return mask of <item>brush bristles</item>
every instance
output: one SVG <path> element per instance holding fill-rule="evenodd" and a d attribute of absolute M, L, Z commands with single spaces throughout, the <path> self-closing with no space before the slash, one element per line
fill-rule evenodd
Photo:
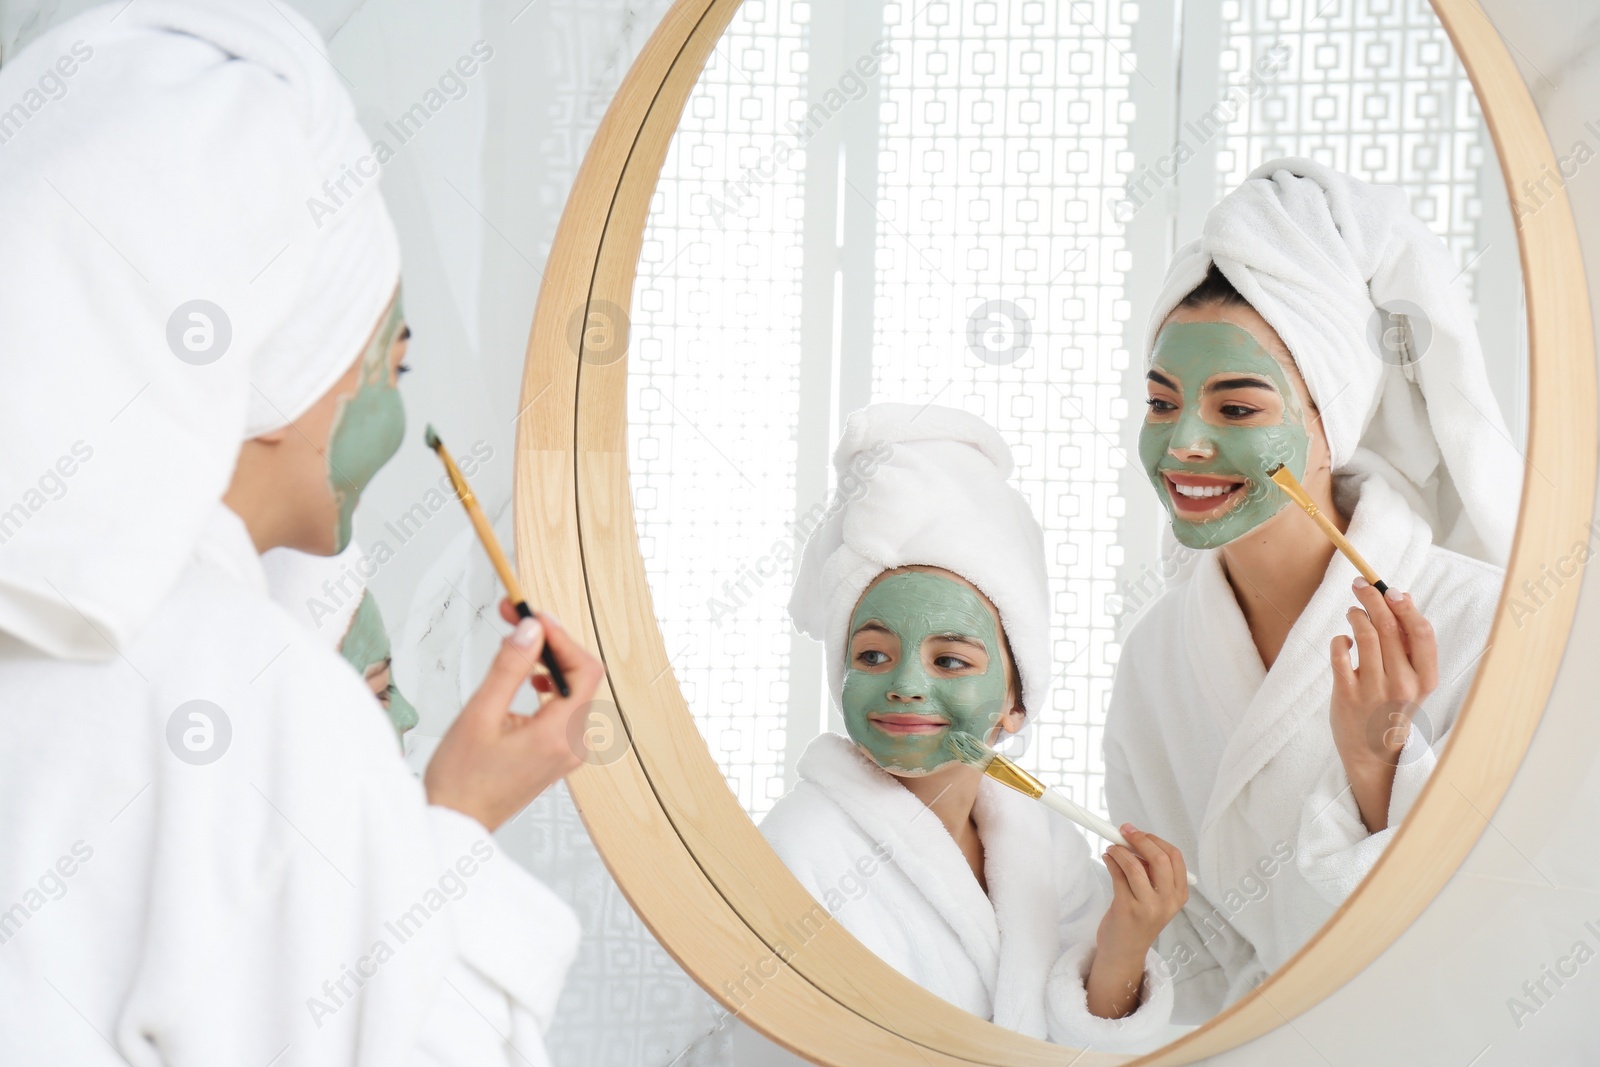
<path fill-rule="evenodd" d="M 1298 505 L 1309 514 L 1315 515 L 1316 505 L 1305 492 L 1293 475 L 1284 465 L 1280 464 L 1269 473 L 1269 478 L 1276 484 Z"/>
<path fill-rule="evenodd" d="M 430 423 L 425 428 L 425 442 L 429 448 L 436 450 L 440 448 L 442 444 L 441 440 Z"/>
<path fill-rule="evenodd" d="M 951 729 L 945 736 L 944 747 L 961 762 L 971 765 L 981 767 L 985 766 L 995 758 L 995 752 L 981 740 L 969 734 Z"/>
<path fill-rule="evenodd" d="M 1279 463 L 1272 466 L 1265 471 L 1266 475 L 1270 478 L 1274 478 L 1278 473 L 1280 471 L 1284 469 L 1284 464 Z"/>

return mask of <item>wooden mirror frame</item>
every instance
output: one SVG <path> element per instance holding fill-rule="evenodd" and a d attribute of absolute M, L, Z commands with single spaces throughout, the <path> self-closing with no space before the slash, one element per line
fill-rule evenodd
<path fill-rule="evenodd" d="M 519 406 L 515 483 L 517 555 L 532 600 L 552 610 L 607 663 L 607 687 L 599 695 L 625 739 L 568 780 L 572 794 L 601 855 L 634 908 L 679 964 L 732 1012 L 783 1046 L 820 1064 L 996 1065 L 1033 1067 L 1066 1062 L 1072 1053 L 968 1015 L 904 978 L 846 933 L 786 870 L 740 806 L 704 743 L 674 677 L 657 623 L 633 521 L 626 437 L 627 359 L 618 357 L 653 192 L 684 107 L 707 60 L 742 0 L 677 0 L 636 60 L 596 133 L 563 212 L 537 303 Z M 1568 582 L 1532 616 L 1511 619 L 1504 594 L 1477 677 L 1431 782 L 1369 877 L 1310 941 L 1254 991 L 1184 1037 L 1142 1058 L 1087 1052 L 1075 1064 L 1178 1065 L 1235 1048 L 1293 1019 L 1346 983 L 1399 937 L 1458 869 L 1511 783 L 1544 709 L 1567 641 L 1579 583 Z M 1506 588 L 1517 589 L 1586 538 L 1595 494 L 1597 420 L 1594 340 L 1582 261 L 1566 191 L 1560 188 L 1540 210 L 1517 219 L 1530 345 L 1529 469 Z M 1468 71 L 1490 128 L 1508 190 L 1559 171 L 1534 101 L 1497 32 L 1474 0 L 1430 0 Z M 590 327 L 620 331 L 611 338 L 590 338 Z"/>

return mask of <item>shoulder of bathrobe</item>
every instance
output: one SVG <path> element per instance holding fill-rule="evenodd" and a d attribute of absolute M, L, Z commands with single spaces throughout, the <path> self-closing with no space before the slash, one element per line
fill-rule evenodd
<path fill-rule="evenodd" d="M 1486 625 L 1492 618 L 1500 599 L 1505 579 L 1504 568 L 1436 545 L 1430 545 L 1426 551 L 1423 564 L 1409 591 L 1437 628 L 1440 621 L 1433 613 L 1466 614 L 1483 620 Z"/>
<path fill-rule="evenodd" d="M 1192 568 L 1164 586 L 1149 603 L 1133 614 L 1131 622 L 1125 624 L 1122 642 L 1124 650 L 1130 647 L 1142 646 L 1157 640 L 1164 631 L 1164 620 L 1172 613 L 1181 609 L 1182 599 L 1191 582 Z"/>
<path fill-rule="evenodd" d="M 1158 651 L 1165 642 L 1169 628 L 1165 623 L 1171 613 L 1179 609 L 1180 603 L 1173 594 L 1174 590 L 1168 589 L 1154 602 L 1138 615 L 1121 636 L 1119 661 L 1132 655 L 1134 659 Z M 1126 672 L 1118 670 L 1114 673 L 1119 676 Z"/>
<path fill-rule="evenodd" d="M 845 817 L 838 804 L 813 782 L 803 779 L 775 802 L 757 825 L 764 835 L 774 832 L 785 832 L 796 824 L 807 825 L 818 819 L 837 819 Z"/>
<path fill-rule="evenodd" d="M 800 882 L 814 894 L 818 887 L 831 884 L 844 872 L 853 868 L 867 846 L 861 831 L 840 805 L 815 783 L 803 780 L 774 804 L 760 822 L 758 828 L 764 839 Z"/>
<path fill-rule="evenodd" d="M 777 838 L 786 842 L 810 838 L 815 829 L 827 827 L 827 840 L 837 841 L 843 832 L 852 835 L 858 833 L 847 811 L 824 787 L 803 775 L 795 786 L 777 800 L 759 822 L 758 829 L 771 841 Z"/>
<path fill-rule="evenodd" d="M 1170 662 L 1162 653 L 1164 626 L 1158 622 L 1154 605 L 1132 627 L 1122 642 L 1112 680 L 1101 744 L 1109 764 L 1124 762 L 1125 738 L 1139 735 L 1148 728 L 1161 702 L 1151 699 L 1151 687 L 1159 684 L 1154 672 L 1134 668 L 1130 665 Z"/>
<path fill-rule="evenodd" d="M 162 719 L 185 700 L 208 700 L 228 716 L 235 746 L 247 741 L 265 748 L 258 755 L 271 759 L 302 758 L 308 749 L 335 752 L 344 762 L 344 774 L 354 773 L 364 757 L 404 770 L 387 718 L 360 676 L 341 656 L 263 592 L 235 582 L 200 564 L 191 564 L 156 612 L 142 636 L 128 652 L 129 660 L 153 682 L 152 714 Z"/>
<path fill-rule="evenodd" d="M 1149 686 L 1160 686 L 1165 676 L 1162 671 L 1128 669 L 1125 665 L 1181 663 L 1186 652 L 1173 638 L 1183 630 L 1172 625 L 1172 619 L 1183 610 L 1183 597 L 1190 581 L 1186 576 L 1165 589 L 1127 628 L 1121 639 L 1117 665 L 1113 675 L 1106 739 L 1110 742 L 1125 729 L 1130 727 L 1129 716 L 1151 712 L 1163 702 L 1134 698 Z"/>

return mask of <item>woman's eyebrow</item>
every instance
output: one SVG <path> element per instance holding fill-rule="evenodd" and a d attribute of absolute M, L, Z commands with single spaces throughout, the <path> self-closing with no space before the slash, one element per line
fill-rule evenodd
<path fill-rule="evenodd" d="M 1203 391 L 1208 392 L 1228 391 L 1237 389 L 1256 388 L 1274 392 L 1278 392 L 1276 386 L 1269 381 L 1260 379 L 1240 377 L 1213 381 L 1206 384 Z"/>
<path fill-rule="evenodd" d="M 397 338 L 397 341 L 408 341 L 412 335 L 411 329 L 407 323 L 402 328 Z"/>
<path fill-rule="evenodd" d="M 891 636 L 894 636 L 893 632 L 888 627 L 881 623 L 876 621 L 869 621 L 864 623 L 854 631 L 854 635 L 870 632 L 880 633 Z"/>
<path fill-rule="evenodd" d="M 1168 377 L 1156 370 L 1150 370 L 1147 375 L 1147 379 L 1158 384 L 1175 391 L 1179 391 L 1178 385 Z"/>

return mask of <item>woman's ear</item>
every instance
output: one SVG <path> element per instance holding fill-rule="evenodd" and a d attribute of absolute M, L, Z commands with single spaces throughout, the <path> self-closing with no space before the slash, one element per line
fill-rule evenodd
<path fill-rule="evenodd" d="M 292 424 L 257 435 L 249 440 L 275 446 L 281 443 L 292 428 Z"/>
<path fill-rule="evenodd" d="M 1319 410 L 1312 404 L 1308 409 L 1308 424 L 1307 429 L 1309 441 L 1308 474 L 1314 471 L 1326 471 L 1331 473 L 1331 451 Z"/>

